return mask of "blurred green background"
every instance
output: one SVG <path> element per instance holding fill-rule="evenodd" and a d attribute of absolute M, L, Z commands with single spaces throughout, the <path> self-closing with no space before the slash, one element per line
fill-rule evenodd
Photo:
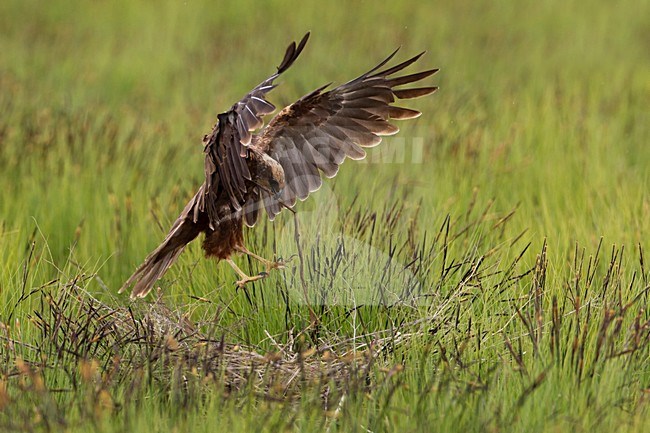
<path fill-rule="evenodd" d="M 318 247 L 320 241 L 348 237 L 389 252 L 393 239 L 420 245 L 437 233 L 447 217 L 456 222 L 487 209 L 484 223 L 473 226 L 466 240 L 451 247 L 450 256 L 461 258 L 495 249 L 494 269 L 504 269 L 528 242 L 532 245 L 516 268 L 521 273 L 533 266 L 546 238 L 548 246 L 550 292 L 562 298 L 566 292 L 576 246 L 593 253 L 603 238 L 605 251 L 613 244 L 626 246 L 630 264 L 621 266 L 620 273 L 634 280 L 639 248 L 650 249 L 650 2 L 581 0 L 528 2 L 505 1 L 405 2 L 338 1 L 324 2 L 251 1 L 1 1 L 0 5 L 0 322 L 29 315 L 35 303 L 16 304 L 23 288 L 38 288 L 54 278 L 69 279 L 79 272 L 100 276 L 88 289 L 108 299 L 163 236 L 203 178 L 202 136 L 210 130 L 217 115 L 275 70 L 287 44 L 311 30 L 311 39 L 298 61 L 282 78 L 270 98 L 279 108 L 327 82 L 342 83 L 364 72 L 400 45 L 399 59 L 427 50 L 417 67 L 442 69 L 428 81 L 441 87 L 437 93 L 407 105 L 424 113 L 418 120 L 400 123 L 401 133 L 371 151 L 366 163 L 345 162 L 338 176 L 296 209 L 301 213 L 305 251 Z M 174 302 L 189 302 L 187 295 L 201 296 L 230 309 L 223 326 L 241 322 L 233 338 L 256 344 L 265 338 L 263 331 L 281 332 L 305 322 L 286 323 L 279 306 L 281 273 L 260 283 L 275 303 L 254 290 L 251 302 L 233 289 L 234 275 L 226 265 L 202 260 L 199 245 L 192 245 L 160 284 Z M 447 427 L 480 431 L 480 426 L 523 431 L 543 430 L 547 419 L 544 407 L 559 398 L 557 414 L 570 414 L 572 401 L 556 394 L 571 375 L 563 370 L 537 407 L 527 407 L 528 421 L 493 419 L 486 415 L 512 406 L 513 393 L 507 387 L 457 403 L 455 394 L 432 403 L 437 410 L 451 410 Z M 502 348 L 501 331 L 511 322 L 494 314 L 530 288 L 522 285 L 517 293 L 491 296 L 486 288 L 484 307 L 466 311 L 461 319 L 487 330 L 485 339 Z M 264 222 L 247 235 L 249 244 L 264 256 L 295 254 L 290 213 L 272 224 Z M 389 213 L 394 203 L 403 206 L 402 220 L 370 236 L 355 225 L 353 215 Z M 556 421 L 555 426 L 591 430 L 590 392 L 580 395 L 576 419 Z M 361 400 L 340 428 L 360 428 L 353 421 L 376 413 Z M 634 431 L 635 422 L 619 423 L 622 411 L 607 412 L 603 431 L 622 425 Z M 406 147 L 406 161 L 385 163 L 384 155 L 391 155 L 391 144 Z M 632 373 L 635 392 L 649 386 L 647 369 Z M 376 424 L 377 429 L 401 426 L 399 411 Z M 455 404 L 479 409 L 463 425 Z M 475 357 L 498 365 L 504 355 L 493 347 L 491 353 Z M 408 157 L 417 142 L 423 144 L 422 158 L 414 162 Z M 256 427 L 255 420 L 235 422 L 230 422 L 244 430 Z M 356 325 L 336 323 L 331 329 L 346 333 Z M 411 371 L 407 381 L 413 388 L 422 378 Z M 517 210 L 503 227 L 493 228 L 513 209 Z M 613 378 L 608 392 L 625 392 Z M 191 306 L 197 317 L 207 313 L 201 307 Z M 409 262 L 408 247 L 398 260 Z M 597 264 L 604 272 L 608 257 Z"/>
<path fill-rule="evenodd" d="M 320 4 L 240 1 L 221 4 L 205 1 L 136 2 L 10 1 L 0 5 L 0 65 L 2 121 L 2 217 L 6 231 L 30 232 L 37 223 L 57 254 L 65 254 L 79 222 L 84 221 L 79 247 L 88 261 L 111 259 L 111 268 L 122 268 L 113 282 L 125 277 L 122 258 L 110 243 L 111 196 L 120 201 L 131 196 L 134 214 L 130 231 L 150 230 L 151 241 L 129 242 L 122 247 L 142 253 L 157 243 L 146 209 L 152 196 L 172 215 L 164 215 L 168 223 L 202 177 L 201 135 L 211 129 L 213 119 L 274 69 L 287 43 L 312 30 L 308 49 L 270 97 L 280 107 L 325 82 L 344 82 L 370 67 L 399 45 L 403 56 L 427 50 L 421 66 L 442 68 L 432 81 L 442 87 L 438 94 L 414 103 L 425 114 L 415 122 L 402 124 L 401 139 L 424 138 L 425 150 L 422 164 L 346 165 L 334 183 L 341 201 L 348 195 L 339 185 L 363 193 L 362 198 L 378 208 L 387 200 L 387 186 L 397 182 L 398 193 L 420 200 L 431 217 L 461 211 L 478 187 L 480 200 L 495 199 L 500 211 L 519 205 L 515 226 L 562 248 L 576 241 L 591 244 L 604 235 L 608 242 L 637 244 L 648 238 L 648 127 L 649 74 L 647 1 L 611 4 L 604 2 L 456 2 L 445 4 L 406 2 L 392 5 L 358 2 Z M 170 205 L 170 191 L 180 190 Z"/>

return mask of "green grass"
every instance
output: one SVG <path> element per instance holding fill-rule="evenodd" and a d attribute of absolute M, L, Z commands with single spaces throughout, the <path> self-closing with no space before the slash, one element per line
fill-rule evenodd
<path fill-rule="evenodd" d="M 61 0 L 52 2 L 8 1 L 0 3 L 0 329 L 0 430 L 37 431 L 332 431 L 648 431 L 650 427 L 650 338 L 648 305 L 650 233 L 650 77 L 648 1 L 440 2 L 289 4 L 285 2 L 77 2 Z M 161 282 L 162 305 L 154 297 L 133 304 L 115 292 L 163 235 L 203 179 L 201 139 L 221 112 L 274 70 L 287 43 L 310 30 L 313 34 L 303 54 L 270 96 L 278 107 L 329 81 L 344 82 L 363 72 L 401 44 L 400 59 L 426 49 L 420 66 L 442 68 L 431 80 L 441 91 L 411 104 L 424 113 L 418 120 L 401 123 L 401 133 L 371 152 L 366 163 L 346 162 L 337 176 L 297 208 L 303 258 L 245 291 L 235 291 L 235 276 L 229 266 L 202 259 L 199 245 L 190 246 Z M 289 212 L 246 233 L 248 246 L 262 255 L 289 257 L 297 253 L 293 217 Z M 399 146 L 405 146 L 404 162 L 387 162 Z M 169 315 L 174 320 L 155 330 L 156 314 Z M 237 366 L 254 372 L 235 381 L 231 371 Z M 256 272 L 257 265 L 239 257 L 244 269 Z M 181 315 L 197 332 L 181 329 Z M 411 153 L 422 142 L 422 159 Z"/>

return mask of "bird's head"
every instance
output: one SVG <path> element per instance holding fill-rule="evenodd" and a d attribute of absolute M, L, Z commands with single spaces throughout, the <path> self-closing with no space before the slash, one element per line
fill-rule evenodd
<path fill-rule="evenodd" d="M 249 166 L 251 173 L 252 181 L 261 187 L 269 191 L 275 195 L 282 191 L 285 185 L 285 177 L 283 168 L 277 161 L 264 152 L 257 149 L 251 149 L 249 158 L 251 162 Z"/>

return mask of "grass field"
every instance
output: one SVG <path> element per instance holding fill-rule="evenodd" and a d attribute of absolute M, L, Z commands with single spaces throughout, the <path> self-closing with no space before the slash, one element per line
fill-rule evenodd
<path fill-rule="evenodd" d="M 650 126 L 650 1 L 448 2 L 296 2 L 124 1 L 96 2 L 9 0 L 0 4 L 0 431 L 302 431 L 581 432 L 650 431 Z M 222 112 L 275 69 L 288 42 L 313 32 L 304 53 L 269 97 L 279 107 L 328 82 L 342 83 L 365 71 L 401 44 L 399 60 L 426 49 L 420 68 L 442 68 L 430 81 L 441 90 L 410 105 L 424 113 L 418 120 L 401 123 L 401 132 L 370 152 L 366 162 L 346 162 L 337 177 L 295 209 L 246 233 L 248 247 L 265 256 L 293 257 L 287 268 L 244 290 L 235 291 L 236 274 L 225 264 L 202 259 L 200 245 L 192 245 L 159 283 L 160 291 L 137 303 L 115 292 L 150 250 L 156 246 L 203 179 L 202 138 Z M 236 260 L 250 273 L 259 272 L 258 265 L 241 257 Z"/>

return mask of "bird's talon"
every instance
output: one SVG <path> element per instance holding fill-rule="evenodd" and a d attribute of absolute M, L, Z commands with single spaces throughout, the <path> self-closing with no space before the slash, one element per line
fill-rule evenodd
<path fill-rule="evenodd" d="M 251 277 L 246 277 L 240 280 L 236 281 L 235 285 L 236 284 L 238 288 L 244 288 L 247 283 L 254 282 L 267 277 L 269 275 L 265 272 L 261 272 L 261 273 L 255 276 Z"/>
<path fill-rule="evenodd" d="M 286 268 L 288 264 L 292 262 L 297 256 L 296 254 L 292 255 L 287 259 L 285 261 L 283 258 L 279 258 L 278 263 L 281 266 L 278 268 L 282 269 Z"/>
<path fill-rule="evenodd" d="M 266 267 L 267 267 L 267 272 L 269 272 L 274 269 L 285 269 L 286 267 L 286 262 L 284 262 L 281 258 L 276 261 L 272 262 L 269 262 Z"/>

